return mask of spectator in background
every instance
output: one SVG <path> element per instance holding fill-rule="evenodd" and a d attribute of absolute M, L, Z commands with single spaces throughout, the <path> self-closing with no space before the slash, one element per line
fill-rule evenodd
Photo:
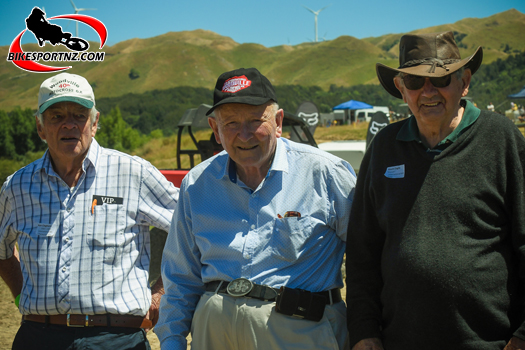
<path fill-rule="evenodd" d="M 487 107 L 487 110 L 493 112 L 495 111 L 495 108 L 492 102 L 491 101 Z"/>

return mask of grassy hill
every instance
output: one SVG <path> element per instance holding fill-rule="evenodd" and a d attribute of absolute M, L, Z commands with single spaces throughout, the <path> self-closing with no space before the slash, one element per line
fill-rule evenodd
<path fill-rule="evenodd" d="M 227 70 L 242 67 L 256 66 L 276 85 L 295 84 L 306 86 L 318 86 L 327 90 L 331 85 L 342 86 L 351 86 L 359 84 L 378 84 L 375 72 L 375 63 L 379 62 L 392 66 L 398 66 L 397 55 L 399 38 L 404 34 L 389 34 L 379 37 L 360 40 L 350 36 L 342 36 L 334 40 L 317 43 L 305 43 L 294 46 L 286 45 L 268 48 L 258 44 L 238 44 L 231 39 L 206 30 L 172 32 L 149 39 L 131 39 L 100 50 L 106 52 L 105 61 L 100 63 L 72 63 L 73 67 L 68 72 L 84 75 L 94 86 L 97 98 L 121 96 L 128 93 L 142 93 L 153 90 L 162 90 L 179 86 L 187 86 L 212 88 L 218 75 Z M 484 65 L 525 49 L 525 15 L 514 9 L 485 18 L 467 18 L 455 23 L 422 29 L 414 32 L 455 31 L 463 58 L 471 54 L 478 45 L 484 46 Z M 46 76 L 25 72 L 6 60 L 0 60 L 0 109 L 9 110 L 16 106 L 35 108 L 39 85 Z M 40 49 L 36 43 L 23 45 L 24 51 L 66 51 L 62 46 L 53 47 L 49 44 Z M 2 46 L 0 50 L 0 57 L 7 57 L 9 46 Z M 138 78 L 132 80 L 129 76 L 131 69 L 138 73 Z M 91 43 L 91 50 L 95 52 L 99 43 Z"/>

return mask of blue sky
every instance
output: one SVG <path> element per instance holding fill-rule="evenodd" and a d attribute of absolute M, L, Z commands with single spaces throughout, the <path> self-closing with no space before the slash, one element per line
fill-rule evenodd
<path fill-rule="evenodd" d="M 96 8 L 97 10 L 80 12 L 98 19 L 106 25 L 108 32 L 107 46 L 132 38 L 149 38 L 173 31 L 206 29 L 231 38 L 239 43 L 257 43 L 269 47 L 286 44 L 293 45 L 314 40 L 314 15 L 305 9 L 303 5 L 315 11 L 329 5 L 318 17 L 318 39 L 332 40 L 342 35 L 350 35 L 360 39 L 367 37 L 375 37 L 390 33 L 403 33 L 422 28 L 455 22 L 467 17 L 482 18 L 514 8 L 525 14 L 525 0 L 448 0 L 431 2 L 410 0 L 400 1 L 374 0 L 270 0 L 263 1 L 233 0 L 139 1 L 135 0 L 73 0 L 77 8 Z M 25 27 L 25 20 L 34 6 L 43 7 L 47 17 L 75 13 L 69 0 L 0 0 L 0 46 L 10 45 L 14 39 Z M 90 41 L 100 41 L 94 30 L 79 23 L 79 36 Z M 56 20 L 50 22 L 62 26 L 63 30 L 75 34 L 75 21 Z M 22 43 L 37 42 L 30 32 L 23 35 Z"/>

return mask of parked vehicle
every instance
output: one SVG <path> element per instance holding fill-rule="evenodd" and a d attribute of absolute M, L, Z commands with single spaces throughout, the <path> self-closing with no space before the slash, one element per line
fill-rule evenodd
<path fill-rule="evenodd" d="M 340 141 L 331 141 L 318 144 L 319 149 L 320 149 L 339 157 L 345 160 L 351 164 L 356 173 L 359 171 L 362 160 L 366 151 L 366 140 L 342 140 Z"/>
<path fill-rule="evenodd" d="M 370 122 L 371 116 L 372 114 L 377 112 L 381 112 L 385 113 L 386 116 L 389 117 L 389 108 L 385 106 L 373 106 L 373 108 L 371 109 L 359 109 L 354 111 L 356 118 L 357 121 L 361 122 L 365 121 L 366 122 Z"/>

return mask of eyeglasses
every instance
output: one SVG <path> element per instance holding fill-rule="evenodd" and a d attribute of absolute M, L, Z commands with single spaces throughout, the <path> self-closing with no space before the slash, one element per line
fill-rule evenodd
<path fill-rule="evenodd" d="M 404 74 L 402 77 L 405 87 L 410 90 L 418 90 L 424 86 L 426 77 L 412 75 L 408 74 Z M 450 83 L 452 74 L 440 77 L 429 77 L 431 83 L 434 87 L 438 88 L 442 88 L 447 87 Z"/>

